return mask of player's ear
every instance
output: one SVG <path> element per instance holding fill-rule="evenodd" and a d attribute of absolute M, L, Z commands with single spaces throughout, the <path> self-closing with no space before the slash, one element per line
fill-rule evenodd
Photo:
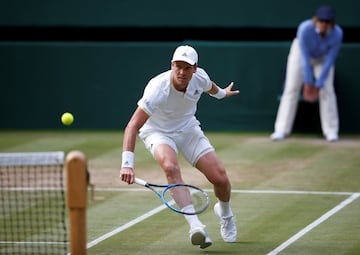
<path fill-rule="evenodd" d="M 194 69 L 193 73 L 195 73 L 197 69 L 197 65 L 196 62 L 193 66 L 194 68 L 192 69 Z"/>

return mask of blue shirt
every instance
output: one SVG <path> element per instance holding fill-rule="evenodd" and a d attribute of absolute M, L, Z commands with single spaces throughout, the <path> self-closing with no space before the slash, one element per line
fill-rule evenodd
<path fill-rule="evenodd" d="M 302 62 L 301 62 L 303 73 L 304 83 L 315 84 L 318 88 L 322 88 L 324 86 L 324 82 L 327 76 L 330 69 L 334 64 L 342 43 L 343 33 L 342 29 L 337 25 L 335 24 L 334 28 L 328 32 L 326 36 L 322 37 L 316 29 L 315 25 L 311 19 L 302 22 L 299 26 L 297 32 L 297 37 L 299 41 L 301 52 L 301 56 Z M 310 62 L 311 58 L 316 59 L 321 58 L 324 57 L 324 62 L 322 71 L 320 75 L 316 81 L 315 80 Z"/>

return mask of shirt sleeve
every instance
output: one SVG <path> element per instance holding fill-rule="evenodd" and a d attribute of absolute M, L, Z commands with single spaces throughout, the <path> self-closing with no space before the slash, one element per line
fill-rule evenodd
<path fill-rule="evenodd" d="M 306 47 L 306 42 L 311 38 L 307 38 L 308 34 L 306 33 L 307 25 L 306 23 L 302 23 L 298 28 L 297 35 L 297 37 L 299 41 L 300 50 L 301 54 L 301 67 L 302 65 L 304 83 L 311 84 L 315 83 L 314 82 L 314 77 L 311 65 L 311 61 L 310 52 L 307 46 Z"/>
<path fill-rule="evenodd" d="M 206 92 L 210 90 L 212 86 L 212 82 L 209 76 L 203 68 L 198 67 L 196 73 L 194 74 L 198 80 L 199 84 L 201 84 L 204 92 L 205 91 Z"/>
<path fill-rule="evenodd" d="M 338 27 L 335 27 L 335 30 L 333 31 L 334 35 L 334 39 L 331 46 L 328 51 L 325 58 L 322 71 L 318 79 L 315 84 L 318 88 L 322 88 L 327 77 L 330 69 L 334 64 L 341 46 L 342 42 L 343 34 L 342 30 Z"/>
<path fill-rule="evenodd" d="M 164 87 L 162 83 L 157 82 L 156 83 L 154 79 L 149 82 L 145 88 L 142 98 L 137 103 L 140 108 L 150 116 L 158 109 L 160 104 L 164 101 L 167 89 L 166 90 L 166 86 Z"/>

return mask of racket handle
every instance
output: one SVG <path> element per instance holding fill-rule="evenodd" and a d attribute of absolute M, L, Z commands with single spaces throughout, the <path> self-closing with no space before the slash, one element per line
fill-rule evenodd
<path fill-rule="evenodd" d="M 139 178 L 135 178 L 134 182 L 137 184 L 145 186 L 147 182 L 146 181 Z"/>

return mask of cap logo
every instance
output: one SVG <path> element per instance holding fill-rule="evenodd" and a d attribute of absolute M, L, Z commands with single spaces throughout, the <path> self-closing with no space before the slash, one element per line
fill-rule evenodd
<path fill-rule="evenodd" d="M 172 60 L 172 62 L 177 61 L 183 61 L 188 63 L 192 65 L 196 64 L 198 60 L 198 57 L 196 52 L 192 47 L 188 46 L 179 46 L 175 51 Z"/>

